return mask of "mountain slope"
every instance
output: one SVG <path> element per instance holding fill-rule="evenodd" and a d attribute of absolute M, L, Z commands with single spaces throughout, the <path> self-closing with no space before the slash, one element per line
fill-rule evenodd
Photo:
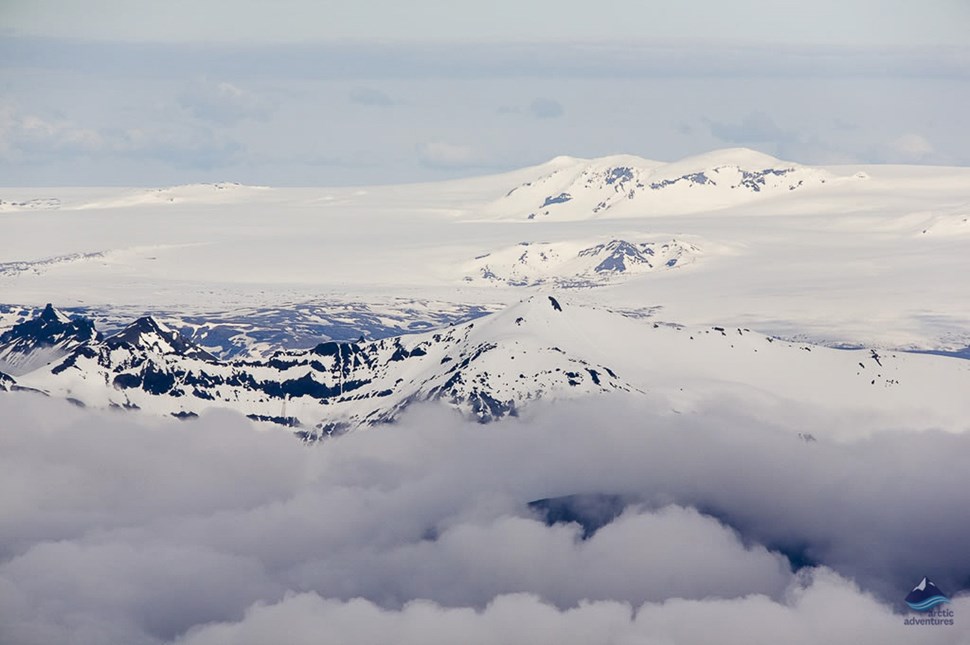
<path fill-rule="evenodd" d="M 221 363 L 172 332 L 161 336 L 144 318 L 116 336 L 81 347 L 57 364 L 29 375 L 26 381 L 40 389 L 97 406 L 133 408 L 188 417 L 211 407 L 230 407 L 258 420 L 305 427 L 310 436 L 393 420 L 400 411 L 417 400 L 442 400 L 484 423 L 516 412 L 521 404 L 548 395 L 568 397 L 604 392 L 636 390 L 607 367 L 556 346 L 531 329 L 549 324 L 547 309 L 559 315 L 549 300 L 542 306 L 527 302 L 486 321 L 483 331 L 473 322 L 441 331 L 358 343 L 322 343 L 311 350 L 279 352 L 267 361 L 244 361 Z"/>
<path fill-rule="evenodd" d="M 36 368 L 66 355 L 81 344 L 101 338 L 91 321 L 83 318 L 70 318 L 48 303 L 39 316 L 15 325 L 0 335 L 0 369 L 15 376 L 29 372 Z"/>
<path fill-rule="evenodd" d="M 934 356 L 838 350 L 789 343 L 740 329 L 691 329 L 636 320 L 601 308 L 583 306 L 551 296 L 534 296 L 494 315 L 438 331 L 357 343 L 322 343 L 311 350 L 278 352 L 266 361 L 220 362 L 172 332 L 144 318 L 111 338 L 82 345 L 62 360 L 17 379 L 23 385 L 95 406 L 135 408 L 158 414 L 191 416 L 213 407 L 234 409 L 255 419 L 297 427 L 308 438 L 391 421 L 405 408 L 418 401 L 441 401 L 482 423 L 517 413 L 534 400 L 583 397 L 611 393 L 650 397 L 669 409 L 686 413 L 717 397 L 737 394 L 775 401 L 780 405 L 803 404 L 835 413 L 919 418 L 920 426 L 964 430 L 970 414 L 970 362 Z"/>
<path fill-rule="evenodd" d="M 216 361 L 213 356 L 162 323 L 158 322 L 152 316 L 146 316 L 138 319 L 121 331 L 105 340 L 104 344 L 111 349 L 124 349 L 159 354 L 171 354 L 204 361 Z"/>
<path fill-rule="evenodd" d="M 696 245 L 674 239 L 658 242 L 612 239 L 598 243 L 583 241 L 541 242 L 524 242 L 489 253 L 480 255 L 462 266 L 463 281 L 472 283 L 499 284 L 516 287 L 546 285 L 562 288 L 599 286 L 621 279 L 658 270 L 677 268 L 692 263 L 701 252 Z"/>
<path fill-rule="evenodd" d="M 747 149 L 725 149 L 667 164 L 626 155 L 551 164 L 549 170 L 535 179 L 513 188 L 503 197 L 485 207 L 482 212 L 487 217 L 538 220 L 574 220 L 610 217 L 630 217 L 658 214 L 681 214 L 716 210 L 822 185 L 835 178 L 829 171 L 802 166 Z"/>

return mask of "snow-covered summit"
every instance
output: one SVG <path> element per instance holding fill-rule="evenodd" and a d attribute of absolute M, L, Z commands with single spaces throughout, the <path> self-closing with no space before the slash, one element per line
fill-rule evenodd
<path fill-rule="evenodd" d="M 271 187 L 248 185 L 233 182 L 218 182 L 216 183 L 199 183 L 178 185 L 169 187 L 127 190 L 124 194 L 98 198 L 87 201 L 80 201 L 69 205 L 70 208 L 79 210 L 124 208 L 159 205 L 211 205 L 236 203 L 273 192 Z"/>
<path fill-rule="evenodd" d="M 296 427 L 306 439 L 393 421 L 402 410 L 419 401 L 439 401 L 482 423 L 517 414 L 536 400 L 555 400 L 605 395 L 646 396 L 671 410 L 690 411 L 698 401 L 729 391 L 773 399 L 782 405 L 803 404 L 847 414 L 915 414 L 928 426 L 959 429 L 970 414 L 970 402 L 963 394 L 970 385 L 970 371 L 965 362 L 942 357 L 830 349 L 786 342 L 738 328 L 666 325 L 633 318 L 553 292 L 534 295 L 494 314 L 440 330 L 370 341 L 321 343 L 312 349 L 282 351 L 259 361 L 217 361 L 150 318 L 143 318 L 108 340 L 86 343 L 58 362 L 17 378 L 18 384 L 95 406 L 124 408 L 187 417 L 211 408 L 231 408 L 256 420 Z"/>
<path fill-rule="evenodd" d="M 105 345 L 113 349 L 118 348 L 131 348 L 161 354 L 173 354 L 203 360 L 215 360 L 213 356 L 151 316 L 145 316 L 136 320 L 121 331 L 105 340 Z"/>
<path fill-rule="evenodd" d="M 0 213 L 36 210 L 55 210 L 61 207 L 61 200 L 57 198 L 28 198 L 26 199 L 8 200 L 0 199 Z"/>
<path fill-rule="evenodd" d="M 512 189 L 482 211 L 485 216 L 519 219 L 575 220 L 602 217 L 629 217 L 659 214 L 678 214 L 718 209 L 823 184 L 832 177 L 830 172 L 780 160 L 747 148 L 731 148 L 691 157 L 672 163 L 657 162 L 630 155 L 617 155 L 588 160 L 560 158 L 537 168 L 539 176 Z"/>
<path fill-rule="evenodd" d="M 91 321 L 83 318 L 70 318 L 51 304 L 47 304 L 38 316 L 15 325 L 0 334 L 0 369 L 16 376 L 30 371 L 44 364 L 64 356 L 80 344 L 101 338 Z"/>
<path fill-rule="evenodd" d="M 480 255 L 462 265 L 461 270 L 464 282 L 522 287 L 526 286 L 553 285 L 560 288 L 601 286 L 625 278 L 658 270 L 667 270 L 691 264 L 701 251 L 693 244 L 680 240 L 643 241 L 612 238 L 603 241 L 575 240 L 556 242 L 524 242 Z"/>
<path fill-rule="evenodd" d="M 117 335 L 79 348 L 59 363 L 30 374 L 25 383 L 48 392 L 70 397 L 88 405 L 133 408 L 184 417 L 215 407 L 235 409 L 256 420 L 301 427 L 305 437 L 316 438 L 324 434 L 393 420 L 400 411 L 418 400 L 444 401 L 482 423 L 514 414 L 531 400 L 580 396 L 608 392 L 635 392 L 636 388 L 596 360 L 586 332 L 579 333 L 569 319 L 571 310 L 552 297 L 531 299 L 483 320 L 432 332 L 378 340 L 347 343 L 324 342 L 309 350 L 278 352 L 266 361 L 217 362 L 150 318 L 141 318 Z"/>

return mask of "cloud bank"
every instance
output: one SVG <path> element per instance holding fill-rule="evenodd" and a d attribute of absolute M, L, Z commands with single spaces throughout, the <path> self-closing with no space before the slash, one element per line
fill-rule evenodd
<path fill-rule="evenodd" d="M 177 99 L 181 107 L 198 119 L 226 125 L 245 119 L 266 120 L 273 110 L 266 99 L 226 81 L 213 82 L 207 79 L 198 79 L 185 87 Z"/>
<path fill-rule="evenodd" d="M 564 645 L 598 643 L 621 645 L 658 645 L 670 643 L 722 643 L 727 645 L 757 643 L 789 643 L 793 645 L 812 645 L 817 643 L 852 644 L 863 642 L 905 643 L 907 637 L 926 643 L 949 643 L 956 634 L 945 629 L 909 631 L 900 628 L 901 619 L 844 579 L 825 569 L 794 580 L 783 603 L 758 595 L 733 599 L 685 600 L 677 599 L 635 607 L 616 601 L 587 602 L 562 610 L 529 593 L 498 596 L 480 612 L 469 608 L 448 608 L 429 601 L 413 601 L 399 610 L 385 610 L 362 598 L 344 602 L 324 599 L 314 593 L 290 595 L 277 604 L 253 606 L 241 621 L 202 627 L 191 631 L 180 643 L 187 645 L 212 645 L 226 643 L 258 645 L 285 633 L 289 644 L 339 643 L 425 645 L 552 642 Z M 962 600 L 955 612 L 970 605 Z"/>
<path fill-rule="evenodd" d="M 0 42 L 0 68 L 8 81 L 4 99 L 16 107 L 16 115 L 0 113 L 0 177 L 10 186 L 151 185 L 229 180 L 261 185 L 354 185 L 447 179 L 532 166 L 563 154 L 585 158 L 626 153 L 670 161 L 729 145 L 748 145 L 775 156 L 807 164 L 874 163 L 967 164 L 970 136 L 960 109 L 968 100 L 968 47 L 774 43 L 753 41 L 571 40 L 536 42 L 351 40 L 282 42 L 237 39 L 233 42 L 159 42 L 97 41 L 12 34 Z"/>
<path fill-rule="evenodd" d="M 970 436 L 890 429 L 861 440 L 804 442 L 784 427 L 788 421 L 730 400 L 714 401 L 698 415 L 676 415 L 651 405 L 627 406 L 611 399 L 537 408 L 528 417 L 483 427 L 434 406 L 418 407 L 401 423 L 307 448 L 282 431 L 259 431 L 239 416 L 217 412 L 188 423 L 77 409 L 64 402 L 14 392 L 0 396 L 0 602 L 0 641 L 24 643 L 263 643 L 285 634 L 288 642 L 665 642 L 913 642 L 953 642 L 970 634 L 958 616 L 970 613 L 970 600 L 956 596 L 957 627 L 905 628 L 899 600 L 926 574 L 955 596 L 970 576 L 964 538 L 970 521 L 962 493 L 970 483 Z M 528 504 L 540 498 L 608 493 L 625 501 L 618 517 L 587 537 L 576 523 L 550 522 Z"/>

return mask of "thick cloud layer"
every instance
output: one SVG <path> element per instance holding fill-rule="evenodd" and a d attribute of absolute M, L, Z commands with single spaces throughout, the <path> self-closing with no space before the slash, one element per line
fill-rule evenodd
<path fill-rule="evenodd" d="M 785 427 L 791 420 L 730 401 L 718 401 L 692 416 L 663 413 L 647 405 L 627 408 L 610 399 L 532 408 L 529 417 L 487 426 L 467 423 L 444 408 L 417 408 L 401 423 L 306 448 L 283 431 L 259 431 L 233 414 L 214 414 L 186 423 L 78 409 L 59 401 L 17 393 L 0 395 L 0 642 L 153 643 L 265 643 L 286 635 L 287 642 L 829 642 L 912 642 L 917 628 L 920 642 L 953 642 L 970 635 L 970 602 L 955 599 L 956 627 L 904 627 L 899 601 L 926 574 L 953 596 L 970 580 L 970 557 L 964 548 L 970 513 L 962 501 L 970 484 L 970 435 L 895 430 L 838 443 L 839 423 L 819 418 L 819 442 L 804 442 Z M 527 502 L 573 494 L 610 494 L 627 504 L 617 518 L 585 539 L 578 524 L 548 524 Z M 813 421 L 798 410 L 800 429 Z"/>
<path fill-rule="evenodd" d="M 967 630 L 950 627 L 905 626 L 902 619 L 840 577 L 823 569 L 793 582 L 783 603 L 758 595 L 735 599 L 679 600 L 648 604 L 635 609 L 626 603 L 611 601 L 584 603 L 562 611 L 531 594 L 499 595 L 481 612 L 466 608 L 448 608 L 426 601 L 415 601 L 398 610 L 387 611 L 362 598 L 344 602 L 324 599 L 315 594 L 290 595 L 278 604 L 253 606 L 240 622 L 207 626 L 194 630 L 181 641 L 184 645 L 259 645 L 277 640 L 282 633 L 291 645 L 331 643 L 426 645 L 517 643 L 555 643 L 559 645 L 587 645 L 594 642 L 621 645 L 666 645 L 672 643 L 717 643 L 723 645 L 749 645 L 753 643 L 798 645 L 919 642 L 927 645 L 960 642 L 967 637 Z M 954 613 L 966 613 L 970 603 L 963 599 L 954 606 Z"/>

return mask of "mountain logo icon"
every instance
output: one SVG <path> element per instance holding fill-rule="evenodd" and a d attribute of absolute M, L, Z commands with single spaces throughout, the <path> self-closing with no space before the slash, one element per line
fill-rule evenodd
<path fill-rule="evenodd" d="M 931 610 L 938 605 L 951 602 L 932 581 L 924 577 L 920 583 L 906 596 L 905 601 L 908 606 L 915 611 L 926 612 Z"/>

